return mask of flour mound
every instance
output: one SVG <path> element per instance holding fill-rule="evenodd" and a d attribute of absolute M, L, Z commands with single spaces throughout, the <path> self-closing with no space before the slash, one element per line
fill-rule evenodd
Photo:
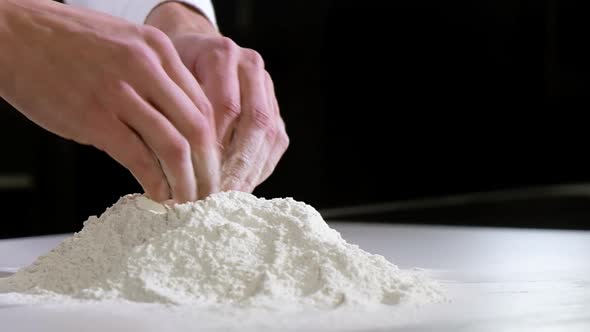
<path fill-rule="evenodd" d="M 337 231 L 329 227 L 313 207 L 289 198 L 268 200 L 239 192 L 217 193 L 204 200 L 166 207 L 137 194 L 124 196 L 99 217 L 93 216 L 86 221 L 82 230 L 64 241 L 55 250 L 0 283 L 0 291 L 39 294 L 59 294 L 81 299 L 123 299 L 132 301 L 180 304 L 257 306 L 297 305 L 330 308 L 346 305 L 388 305 L 429 302 L 441 299 L 441 293 L 436 283 L 415 271 L 401 270 L 381 256 L 370 254 L 343 240 Z"/>

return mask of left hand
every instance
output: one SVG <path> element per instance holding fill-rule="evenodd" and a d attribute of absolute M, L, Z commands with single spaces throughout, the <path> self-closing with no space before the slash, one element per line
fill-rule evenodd
<path fill-rule="evenodd" d="M 213 115 L 218 140 L 222 148 L 222 162 L 221 189 L 251 192 L 271 175 L 288 146 L 289 140 L 280 114 L 272 80 L 265 68 L 263 59 L 256 51 L 240 47 L 230 39 L 219 34 L 202 15 L 178 3 L 169 3 L 175 7 L 162 5 L 151 14 L 147 22 L 156 26 L 168 34 L 184 63 L 195 76 L 212 105 L 214 110 Z M 188 15 L 192 15 L 188 21 L 182 19 Z"/>

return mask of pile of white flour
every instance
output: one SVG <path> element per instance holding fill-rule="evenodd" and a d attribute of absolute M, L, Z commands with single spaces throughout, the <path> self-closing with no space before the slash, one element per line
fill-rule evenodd
<path fill-rule="evenodd" d="M 67 239 L 47 255 L 8 278 L 0 280 L 0 292 L 14 292 L 32 294 L 58 294 L 80 299 L 121 299 L 139 302 L 203 305 L 233 305 L 249 307 L 302 306 L 329 308 L 351 305 L 365 306 L 432 302 L 442 299 L 438 284 L 415 271 L 401 270 L 381 256 L 370 254 L 343 240 L 338 232 L 330 228 L 313 207 L 291 199 L 262 199 L 242 192 L 226 192 L 213 195 L 202 201 L 166 207 L 137 194 L 123 197 L 99 217 L 90 217 L 80 232 Z"/>

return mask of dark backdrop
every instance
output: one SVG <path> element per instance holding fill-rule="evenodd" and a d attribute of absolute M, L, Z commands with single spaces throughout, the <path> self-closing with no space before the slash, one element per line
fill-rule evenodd
<path fill-rule="evenodd" d="M 590 163 L 586 157 L 589 138 L 585 114 L 588 109 L 589 69 L 587 7 L 583 1 L 560 0 L 400 1 L 224 1 L 214 1 L 221 30 L 240 44 L 260 51 L 275 82 L 279 101 L 291 138 L 291 147 L 272 177 L 255 191 L 257 195 L 267 197 L 291 197 L 308 202 L 318 209 L 380 202 L 394 202 L 427 197 L 556 184 L 590 182 Z M 0 168 L 0 196 L 2 203 L 0 237 L 76 231 L 89 215 L 101 213 L 122 195 L 141 190 L 127 171 L 99 151 L 59 139 L 30 123 L 4 103 L 0 112 L 0 148 L 3 153 Z M 566 228 L 590 228 L 590 220 L 581 219 L 560 226 Z M 500 225 L 543 227 L 547 224 L 511 220 Z M 476 218 L 463 223 L 477 225 Z"/>

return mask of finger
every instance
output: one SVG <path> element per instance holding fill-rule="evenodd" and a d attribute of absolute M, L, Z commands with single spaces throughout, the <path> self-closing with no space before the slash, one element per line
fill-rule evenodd
<path fill-rule="evenodd" d="M 220 169 L 219 155 L 215 141 L 215 136 L 209 119 L 198 109 L 195 106 L 191 99 L 179 88 L 175 81 L 169 78 L 164 78 L 157 91 L 152 91 L 152 95 L 155 95 L 153 102 L 161 113 L 175 126 L 189 144 L 190 153 L 194 168 L 193 173 L 197 180 L 198 198 L 203 198 L 210 194 L 219 190 L 219 167 Z"/>
<path fill-rule="evenodd" d="M 133 89 L 127 89 L 125 101 L 128 105 L 121 105 L 126 107 L 126 111 L 121 112 L 120 117 L 126 124 L 135 130 L 155 154 L 161 165 L 171 190 L 171 195 L 174 200 L 178 202 L 194 201 L 197 197 L 196 185 L 189 143 L 177 129 L 166 117 L 140 96 Z"/>
<path fill-rule="evenodd" d="M 213 115 L 213 109 L 209 100 L 195 78 L 183 63 L 171 42 L 165 35 L 156 32 L 152 38 L 152 42 L 159 51 L 161 55 L 160 61 L 164 72 L 158 72 L 156 67 L 156 77 L 160 77 L 160 80 L 154 79 L 150 84 L 150 100 L 182 134 L 189 143 L 191 151 L 191 156 L 197 183 L 198 198 L 203 198 L 219 190 L 219 180 L 220 158 L 216 139 Z"/>
<path fill-rule="evenodd" d="M 259 156 L 259 160 L 257 164 L 262 165 L 253 171 L 248 177 L 246 183 L 250 184 L 251 186 L 250 190 L 253 191 L 255 187 L 261 183 L 260 179 L 263 173 L 269 168 L 269 159 L 274 152 L 277 139 L 276 138 L 277 131 L 267 131 L 267 135 L 265 137 L 265 141 L 261 150 L 258 154 Z M 278 109 L 278 104 L 275 97 L 273 83 L 269 75 L 265 70 L 264 75 L 264 83 L 266 99 L 273 115 L 274 119 L 280 120 Z"/>
<path fill-rule="evenodd" d="M 245 55 L 245 60 L 238 70 L 240 82 L 240 91 L 242 111 L 229 151 L 229 156 L 224 164 L 222 171 L 222 190 L 235 190 L 250 191 L 255 180 L 252 176 L 264 166 L 258 154 L 264 146 L 267 133 L 274 131 L 274 116 L 266 96 L 264 68 L 260 55 L 252 51 L 248 51 Z"/>
<path fill-rule="evenodd" d="M 255 162 L 252 164 L 256 166 L 250 169 L 250 171 L 243 181 L 242 190 L 246 192 L 253 192 L 256 186 L 259 184 L 258 179 L 260 178 L 269 157 L 271 153 L 274 148 L 274 136 L 271 144 L 269 139 L 265 140 L 257 154 Z"/>
<path fill-rule="evenodd" d="M 209 99 L 201 87 L 195 75 L 192 74 L 190 69 L 185 66 L 179 56 L 170 42 L 167 42 L 171 45 L 164 51 L 168 55 L 160 61 L 162 61 L 162 65 L 166 73 L 170 78 L 186 95 L 197 109 L 201 115 L 210 121 L 210 127 L 214 129 L 213 109 Z M 187 114 L 181 114 L 185 116 Z"/>
<path fill-rule="evenodd" d="M 174 81 L 175 85 L 167 85 L 167 90 L 174 91 L 178 87 L 190 100 L 203 116 L 207 118 L 212 114 L 212 107 L 207 97 L 201 88 L 196 78 L 182 61 L 174 45 L 168 36 L 158 29 L 148 26 L 144 26 L 149 44 L 156 50 L 160 64 L 167 76 Z M 156 77 L 162 77 L 162 73 L 158 71 L 159 66 L 154 66 L 151 70 L 156 71 Z M 163 87 L 149 80 L 148 84 L 156 89 L 160 89 Z M 186 108 L 180 108 L 181 115 L 180 119 L 188 114 L 181 114 Z M 183 99 L 186 104 L 187 100 L 183 97 L 177 97 Z M 189 111 L 195 109 L 189 107 Z M 178 106 L 173 103 L 172 106 Z"/>
<path fill-rule="evenodd" d="M 257 154 L 257 159 L 254 163 L 254 165 L 264 165 L 261 167 L 252 168 L 250 172 L 246 177 L 243 184 L 247 187 L 242 188 L 244 191 L 251 192 L 261 183 L 260 179 L 263 173 L 272 166 L 269 165 L 269 159 L 273 153 L 279 153 L 279 149 L 274 148 L 277 144 L 277 140 L 275 135 L 278 131 L 270 130 L 266 132 L 265 140 L 261 148 Z M 273 83 L 269 75 L 266 71 L 263 73 L 264 77 L 265 96 L 267 104 L 273 115 L 273 119 L 279 119 L 278 104 L 275 97 Z"/>
<path fill-rule="evenodd" d="M 262 167 L 261 161 L 258 157 L 258 153 L 263 144 L 264 138 L 264 134 L 257 131 L 246 133 L 250 129 L 239 126 L 236 132 L 236 137 L 233 141 L 227 158 L 222 167 L 222 185 L 221 187 L 223 191 L 232 190 L 239 190 L 249 192 L 252 185 L 252 178 L 247 178 L 253 168 Z"/>
<path fill-rule="evenodd" d="M 266 159 L 266 162 L 256 181 L 257 186 L 263 182 L 273 173 L 275 168 L 287 149 L 289 142 L 286 132 L 284 122 L 280 116 L 280 112 L 278 102 L 275 93 L 274 84 L 269 74 L 266 73 L 265 85 L 269 102 L 272 106 L 278 123 L 277 135 L 273 138 L 269 137 L 269 141 L 268 144 L 272 147 L 269 154 Z"/>
<path fill-rule="evenodd" d="M 267 161 L 262 172 L 261 173 L 256 185 L 260 184 L 267 180 L 274 171 L 279 162 L 283 156 L 287 149 L 289 144 L 289 140 L 285 130 L 285 126 L 283 120 L 280 120 L 281 124 L 280 125 L 279 133 L 276 138 L 275 143 L 267 159 Z"/>
<path fill-rule="evenodd" d="M 133 130 L 116 118 L 108 127 L 108 135 L 104 135 L 105 132 L 100 133 L 100 137 L 97 141 L 103 142 L 96 146 L 129 170 L 141 185 L 147 195 L 152 199 L 156 201 L 161 202 L 170 198 L 169 186 L 166 178 L 157 159 L 151 150 Z"/>
<path fill-rule="evenodd" d="M 238 68 L 237 58 L 232 50 L 230 46 L 225 46 L 220 53 L 205 65 L 199 73 L 195 73 L 196 77 L 204 84 L 202 86 L 205 93 L 208 97 L 213 107 L 216 133 L 219 141 L 223 146 L 229 146 L 231 138 L 241 111 L 240 94 L 240 87 L 237 68 Z"/>

